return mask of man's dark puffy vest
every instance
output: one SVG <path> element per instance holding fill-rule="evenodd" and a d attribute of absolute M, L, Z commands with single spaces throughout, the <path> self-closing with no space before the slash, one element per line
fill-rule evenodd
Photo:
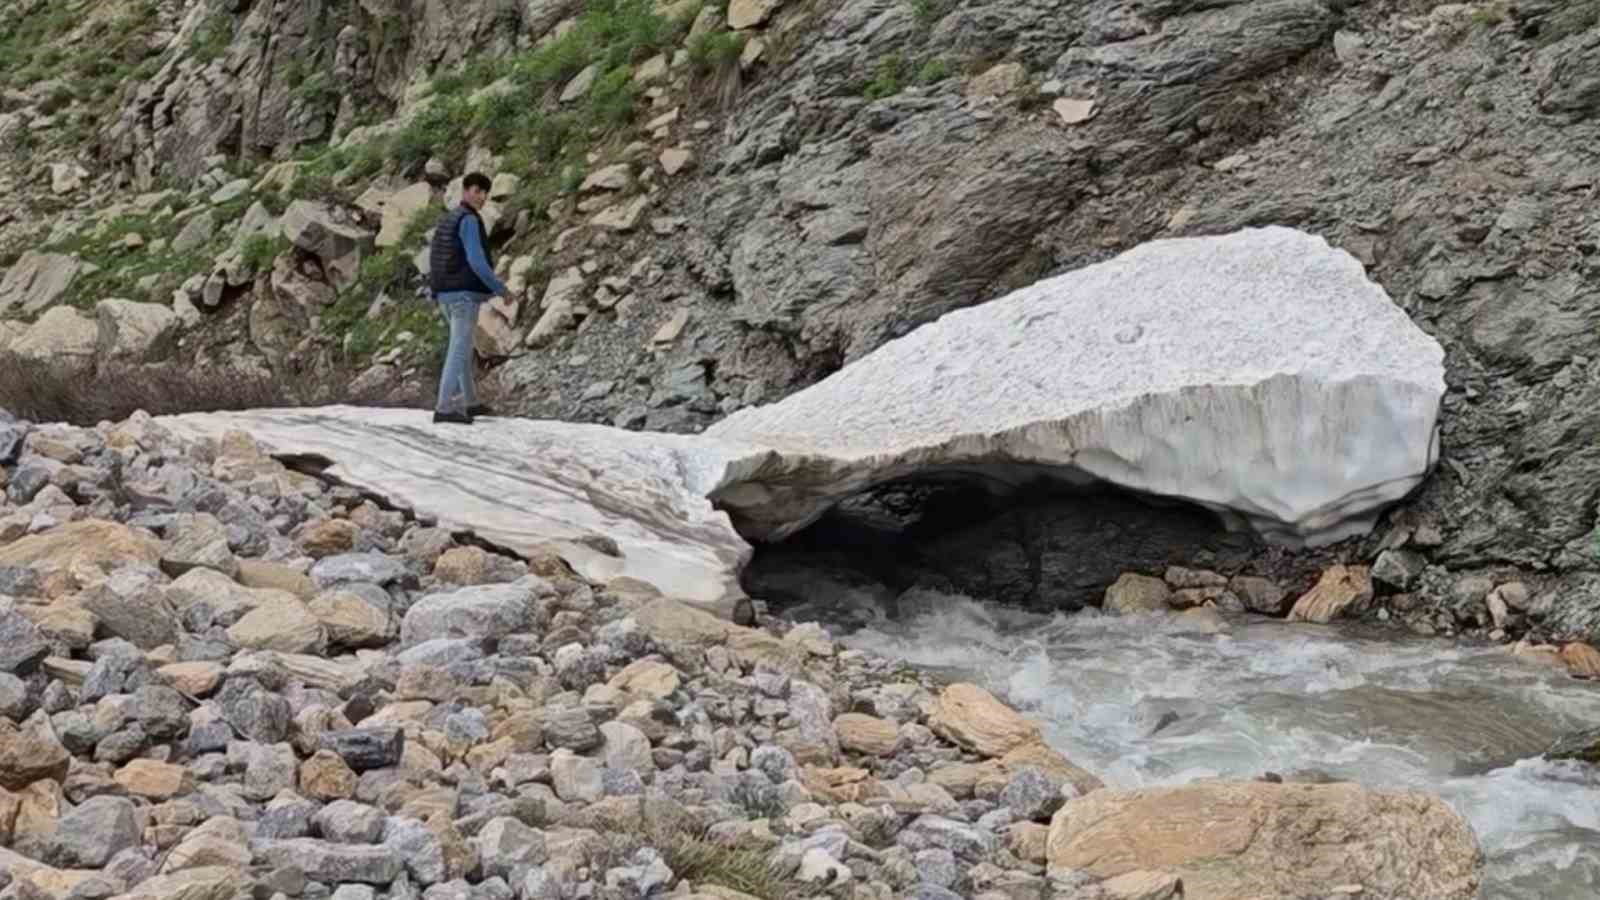
<path fill-rule="evenodd" d="M 430 289 L 435 294 L 460 291 L 488 294 L 493 293 L 471 269 L 465 248 L 460 236 L 460 225 L 463 217 L 469 215 L 476 219 L 485 257 L 492 270 L 494 263 L 486 245 L 487 231 L 481 218 L 475 211 L 463 204 L 445 215 L 435 228 L 430 247 Z"/>

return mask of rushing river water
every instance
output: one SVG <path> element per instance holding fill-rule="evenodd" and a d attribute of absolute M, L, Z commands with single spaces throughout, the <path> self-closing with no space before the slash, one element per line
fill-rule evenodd
<path fill-rule="evenodd" d="M 1230 634 L 1190 634 L 1152 617 L 1117 618 L 1099 614 L 1037 615 L 956 598 L 927 595 L 910 604 L 914 612 L 896 621 L 878 619 L 843 638 L 845 643 L 983 684 L 1039 720 L 1053 745 L 1115 787 L 1178 783 L 1205 776 L 1252 778 L 1270 771 L 1287 776 L 1319 774 L 1385 789 L 1417 789 L 1442 796 L 1469 819 L 1487 856 L 1484 900 L 1546 900 L 1600 896 L 1600 774 L 1579 764 L 1547 762 L 1534 757 L 1561 734 L 1600 723 L 1600 686 L 1570 679 L 1558 671 L 1512 659 L 1505 649 L 1252 618 L 1235 618 Z"/>

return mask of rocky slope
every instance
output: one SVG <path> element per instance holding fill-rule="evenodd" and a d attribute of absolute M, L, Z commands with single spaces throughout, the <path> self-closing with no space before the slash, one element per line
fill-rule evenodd
<path fill-rule="evenodd" d="M 1526 577 L 1541 588 L 1540 624 L 1556 636 L 1600 630 L 1600 395 L 1600 304 L 1595 293 L 1600 119 L 1600 3 L 1437 4 L 1423 0 L 1213 2 L 735 2 L 726 9 L 696 5 L 391 2 L 108 3 L 76 16 L 73 5 L 25 0 L 5 30 L 4 160 L 4 246 L 55 254 L 18 259 L 0 287 L 0 308 L 27 314 L 0 333 L 25 360 L 63 354 L 102 368 L 164 358 L 261 370 L 368 363 L 362 388 L 426 379 L 438 321 L 414 302 L 413 250 L 448 181 L 469 165 L 497 173 L 496 240 L 520 301 L 484 315 L 483 336 L 508 404 L 532 414 L 667 430 L 698 430 L 731 410 L 784 396 L 925 321 L 1159 236 L 1213 234 L 1266 223 L 1299 226 L 1351 251 L 1446 351 L 1448 374 L 1441 469 L 1362 554 L 1405 552 L 1450 629 L 1489 619 L 1479 580 Z M 156 302 L 161 309 L 98 304 L 113 297 Z"/>
<path fill-rule="evenodd" d="M 896 662 L 838 648 L 818 625 L 743 628 L 674 601 L 635 579 L 588 583 L 549 554 L 525 560 L 495 553 L 272 460 L 242 431 L 205 441 L 182 441 L 145 416 L 91 430 L 18 424 L 0 416 L 0 896 L 4 900 L 317 898 L 459 900 L 743 900 L 747 898 L 1110 900 L 1348 895 L 1353 878 L 1365 897 L 1464 900 L 1475 896 L 1484 859 L 1468 824 L 1438 797 L 1276 780 L 1117 793 L 1046 745 L 1037 726 L 976 685 L 939 683 Z M 1149 841 L 1176 826 L 1183 841 Z"/>

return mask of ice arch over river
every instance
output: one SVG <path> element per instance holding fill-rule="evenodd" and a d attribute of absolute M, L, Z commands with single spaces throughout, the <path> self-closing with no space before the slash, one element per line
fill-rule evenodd
<path fill-rule="evenodd" d="M 183 434 L 206 437 L 244 429 L 274 455 L 319 458 L 333 477 L 514 551 L 551 546 L 582 575 L 600 582 L 626 575 L 728 616 L 742 597 L 738 577 L 755 541 L 779 540 L 807 526 L 837 502 L 879 484 L 913 476 L 968 473 L 1018 485 L 1041 476 L 1071 483 L 1099 482 L 1203 505 L 1273 540 L 1296 545 L 1326 543 L 1369 530 L 1379 512 L 1417 487 L 1438 459 L 1437 422 L 1444 385 L 1443 350 L 1399 309 L 1352 256 L 1307 233 L 1271 226 L 1221 236 L 1153 241 L 1103 263 L 1050 278 L 989 303 L 952 312 L 778 403 L 738 412 L 699 435 L 672 435 L 550 421 L 487 418 L 470 427 L 433 425 L 422 411 L 339 407 L 191 414 L 161 420 Z"/>

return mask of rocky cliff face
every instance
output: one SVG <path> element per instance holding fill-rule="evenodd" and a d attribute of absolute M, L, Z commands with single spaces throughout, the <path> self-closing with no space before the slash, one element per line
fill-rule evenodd
<path fill-rule="evenodd" d="M 429 377 L 432 319 L 406 300 L 420 282 L 410 263 L 429 209 L 468 163 L 497 174 L 496 242 L 521 300 L 484 315 L 483 337 L 508 403 L 535 415 L 694 431 L 743 406 L 776 400 L 937 316 L 1160 237 L 1212 234 L 1268 223 L 1302 228 L 1350 251 L 1447 353 L 1442 466 L 1368 550 L 1420 550 L 1451 571 L 1514 568 L 1550 578 L 1555 630 L 1589 631 L 1600 593 L 1600 186 L 1600 2 L 1435 4 L 1424 0 L 1196 2 L 741 0 L 722 7 L 500 2 L 281 0 L 168 3 L 101 4 L 74 18 L 70 5 L 24 2 L 1 39 L 8 64 L 0 127 L 6 145 L 0 239 L 15 255 L 44 243 L 56 255 L 17 262 L 0 291 L 0 307 L 30 310 L 123 297 L 171 304 L 183 330 L 177 356 L 269 368 L 312 361 L 370 364 L 364 383 L 394 385 Z M 327 228 L 284 230 L 276 223 L 292 201 Z"/>

